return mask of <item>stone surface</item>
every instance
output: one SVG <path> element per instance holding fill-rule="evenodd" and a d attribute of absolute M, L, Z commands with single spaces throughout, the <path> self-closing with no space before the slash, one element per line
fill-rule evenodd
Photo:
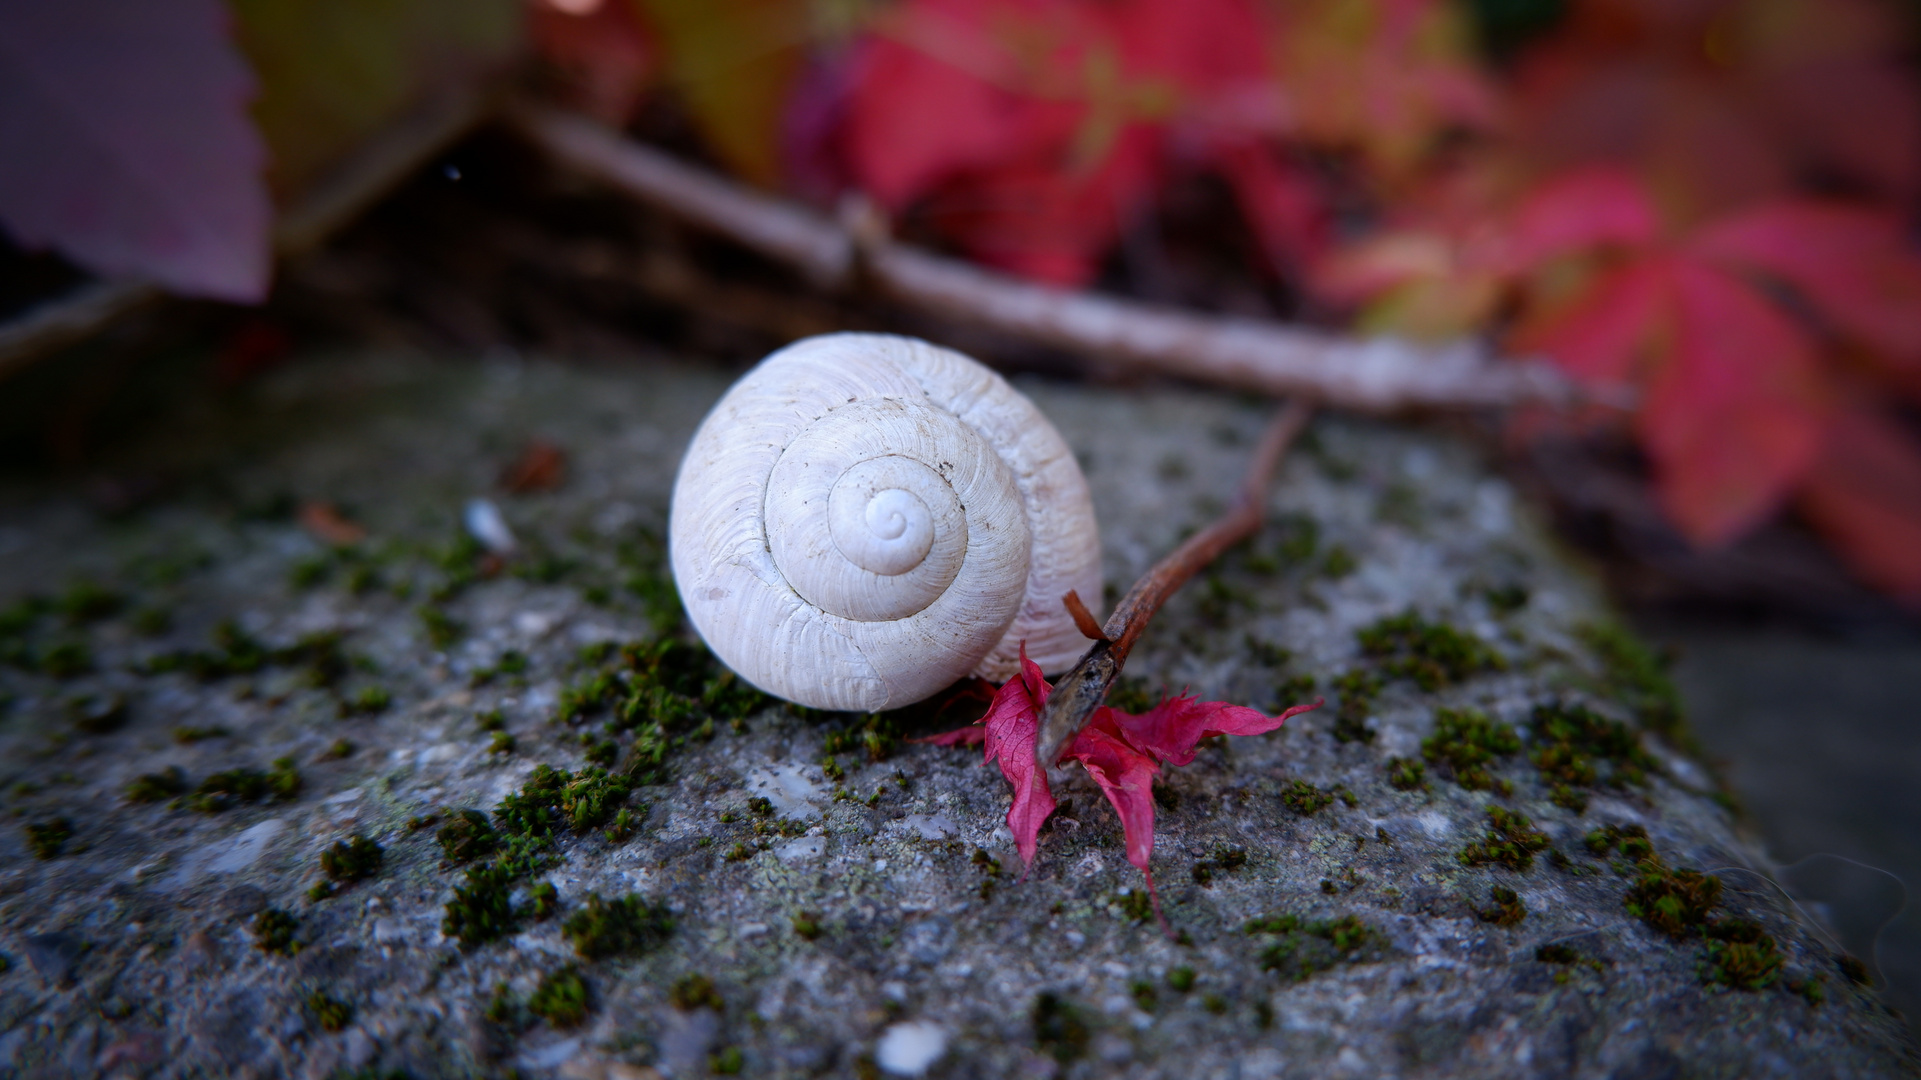
<path fill-rule="evenodd" d="M 12 1075 L 330 1075 L 361 1068 L 431 1076 L 864 1075 L 897 1065 L 888 1032 L 939 1030 L 946 1042 L 928 1076 L 1413 1077 L 1898 1076 L 1917 1060 L 1901 1026 L 1763 876 L 1771 869 L 1714 796 L 1710 773 L 1650 731 L 1636 737 L 1657 764 L 1644 785 L 1587 788 L 1583 813 L 1559 805 L 1531 760 L 1533 707 L 1562 700 L 1629 722 L 1636 713 L 1585 630 L 1607 619 L 1596 592 L 1465 449 L 1429 433 L 1326 418 L 1281 471 L 1264 536 L 1181 593 L 1148 633 L 1129 669 L 1146 684 L 1273 708 L 1312 682 L 1331 704 L 1269 736 L 1231 741 L 1164 775 L 1154 868 L 1174 941 L 1154 924 L 1110 810 L 1089 785 L 1071 786 L 1025 878 L 1003 822 L 1008 793 L 976 754 L 898 741 L 963 723 L 967 706 L 878 718 L 806 714 L 768 702 L 705 733 L 694 715 L 669 726 L 664 764 L 622 801 L 631 824 L 562 832 L 545 869 L 516 881 L 513 902 L 530 909 L 533 882 L 552 882 L 559 911 L 465 948 L 444 921 L 466 879 L 434 837 L 452 810 L 491 809 L 532 782 L 537 764 L 581 771 L 608 740 L 621 770 L 635 762 L 636 732 L 605 734 L 606 711 L 555 722 L 595 673 L 619 668 L 598 643 L 646 642 L 670 627 L 657 547 L 676 455 L 726 376 L 669 364 L 602 372 L 513 362 L 442 366 L 404 358 L 317 357 L 130 448 L 119 469 L 170 483 L 167 496 L 128 517 L 104 521 L 70 490 L 17 488 L 0 493 L 0 602 L 41 593 L 55 602 L 8 632 L 0 748 L 8 820 L 0 856 L 0 1071 Z M 1255 405 L 1194 393 L 1135 393 L 1025 384 L 1075 447 L 1094 486 L 1111 586 L 1120 587 L 1227 503 L 1263 416 Z M 1634 862 L 1590 853 L 1583 837 L 1605 826 L 1643 826 L 1663 865 L 1715 871 L 1724 885 L 1714 920 L 1748 919 L 1775 942 L 1781 971 L 1758 991 L 1712 985 L 1709 944 L 1662 934 L 1627 909 Z M 1356 631 L 1407 611 L 1480 639 L 1502 663 L 1429 693 L 1361 650 Z M 1390 785 L 1390 758 L 1419 759 L 1440 708 L 1479 708 L 1523 738 L 1488 768 L 1512 793 L 1466 789 L 1439 763 L 1408 791 Z M 177 766 L 190 789 L 226 769 L 272 770 L 286 756 L 302 782 L 290 799 L 268 789 L 216 812 L 126 798 L 130 784 Z M 591 896 L 637 895 L 672 910 L 672 932 L 606 958 L 564 932 Z M 1493 805 L 1525 815 L 1550 843 L 1525 870 L 1463 863 Z M 537 435 L 569 451 L 566 483 L 555 492 L 501 495 L 495 477 Z M 457 540 L 471 498 L 493 498 L 524 553 L 499 571 Z M 370 533 L 354 555 L 331 555 L 288 507 L 322 499 Z M 372 876 L 320 890 L 323 852 L 357 834 L 385 847 Z M 1372 706 L 1340 725 L 1338 677 L 1356 670 L 1384 679 Z M 260 947 L 273 910 L 293 916 L 285 950 Z M 155 659 L 196 650 L 221 662 L 155 673 Z M 577 974 L 585 1011 L 570 1027 L 559 989 Z M 118 728 L 99 720 L 112 693 L 127 703 Z M 1499 887 L 1526 913 L 1501 923 Z M 1295 780 L 1332 796 L 1315 810 Z"/>
<path fill-rule="evenodd" d="M 1823 908 L 1846 948 L 1865 960 L 1873 955 L 1888 986 L 1887 995 L 1915 1025 L 1921 1022 L 1921 910 L 1914 901 L 1921 884 L 1921 748 L 1921 640 L 1840 641 L 1773 628 L 1738 635 L 1699 627 L 1677 627 L 1660 634 L 1680 653 L 1675 678 L 1689 702 L 1695 728 L 1711 758 L 1724 762 L 1729 782 L 1743 794 L 1772 855 L 1785 865 L 1782 880 L 1803 902 Z"/>

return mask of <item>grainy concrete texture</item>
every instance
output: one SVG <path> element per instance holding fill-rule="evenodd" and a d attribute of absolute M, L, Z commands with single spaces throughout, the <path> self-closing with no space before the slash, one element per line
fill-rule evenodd
<path fill-rule="evenodd" d="M 695 652 L 646 650 L 676 628 L 657 545 L 677 454 L 727 376 L 669 363 L 589 370 L 506 359 L 438 364 L 407 357 L 317 356 L 166 426 L 116 466 L 167 483 L 157 501 L 110 519 L 65 487 L 0 491 L 0 682 L 9 702 L 0 724 L 0 1073 L 21 1076 L 645 1076 L 1622 1077 L 1905 1076 L 1918 1060 L 1904 1029 L 1784 898 L 1666 713 L 1660 680 L 1608 627 L 1599 595 L 1466 449 L 1430 433 L 1327 417 L 1280 471 L 1265 533 L 1175 598 L 1135 653 L 1131 696 L 1162 686 L 1264 707 L 1323 693 L 1330 703 L 1269 736 L 1232 740 L 1163 775 L 1154 866 L 1173 940 L 1152 919 L 1111 810 L 1085 782 L 1069 788 L 1025 878 L 1002 820 L 1009 795 L 977 753 L 904 741 L 963 722 L 976 704 L 874 717 L 807 714 L 742 693 Z M 1122 586 L 1227 502 L 1264 416 L 1259 406 L 1220 396 L 1022 383 L 1075 446 L 1094 484 L 1110 584 Z M 566 481 L 550 492 L 501 494 L 495 477 L 533 436 L 566 448 Z M 502 567 L 460 541 L 463 505 L 491 497 L 522 549 Z M 331 551 L 288 509 L 327 499 L 368 538 Z"/>

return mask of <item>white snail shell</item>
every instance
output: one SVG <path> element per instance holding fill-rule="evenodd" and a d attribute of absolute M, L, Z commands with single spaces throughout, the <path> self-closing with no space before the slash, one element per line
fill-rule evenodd
<path fill-rule="evenodd" d="M 993 372 L 961 354 L 902 336 L 844 333 L 804 339 L 767 357 L 728 391 L 702 422 L 681 466 L 673 492 L 669 531 L 672 572 L 691 621 L 713 651 L 740 676 L 767 692 L 816 708 L 877 712 L 925 698 L 970 673 L 1001 682 L 1015 673 L 1020 645 L 1046 670 L 1068 667 L 1088 646 L 1061 604 L 1070 589 L 1089 599 L 1100 597 L 1100 549 L 1089 489 L 1068 445 L 1034 405 Z"/>

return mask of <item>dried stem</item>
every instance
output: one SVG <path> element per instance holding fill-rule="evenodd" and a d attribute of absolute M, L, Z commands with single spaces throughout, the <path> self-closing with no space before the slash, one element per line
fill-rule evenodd
<path fill-rule="evenodd" d="M 1492 362 L 1471 342 L 1436 348 L 1392 338 L 1358 339 L 1266 320 L 1218 316 L 1033 284 L 889 240 L 871 207 L 850 209 L 841 222 L 679 161 L 580 116 L 522 103 L 507 110 L 510 123 L 551 157 L 628 194 L 799 270 L 825 288 L 870 288 L 906 306 L 1101 360 L 1123 370 L 1161 374 L 1276 395 L 1307 394 L 1329 405 L 1377 413 L 1413 408 L 1460 408 L 1574 400 L 1574 388 L 1551 368 L 1532 362 Z"/>
<path fill-rule="evenodd" d="M 1042 715 L 1035 753 L 1043 769 L 1050 768 L 1102 701 L 1121 673 L 1131 649 L 1163 603 L 1196 573 L 1230 547 L 1257 532 L 1265 516 L 1265 494 L 1282 455 L 1313 414 L 1313 405 L 1299 397 L 1288 402 L 1267 426 L 1256 449 L 1234 507 L 1208 527 L 1188 539 L 1139 578 L 1101 628 L 1102 638 L 1053 688 Z M 1072 614 L 1079 597 L 1066 604 Z"/>
<path fill-rule="evenodd" d="M 65 295 L 49 301 L 0 326 L 0 380 L 25 369 L 33 360 L 74 342 L 85 339 L 132 312 L 148 307 L 163 296 L 159 289 L 151 285 L 132 281 L 107 281 L 82 286 Z"/>

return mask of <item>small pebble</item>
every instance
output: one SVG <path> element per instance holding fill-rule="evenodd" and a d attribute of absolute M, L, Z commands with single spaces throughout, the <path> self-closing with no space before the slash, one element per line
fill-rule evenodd
<path fill-rule="evenodd" d="M 876 1062 L 883 1071 L 896 1076 L 920 1076 L 946 1052 L 948 1033 L 937 1024 L 925 1021 L 895 1023 L 884 1032 L 876 1048 Z"/>

